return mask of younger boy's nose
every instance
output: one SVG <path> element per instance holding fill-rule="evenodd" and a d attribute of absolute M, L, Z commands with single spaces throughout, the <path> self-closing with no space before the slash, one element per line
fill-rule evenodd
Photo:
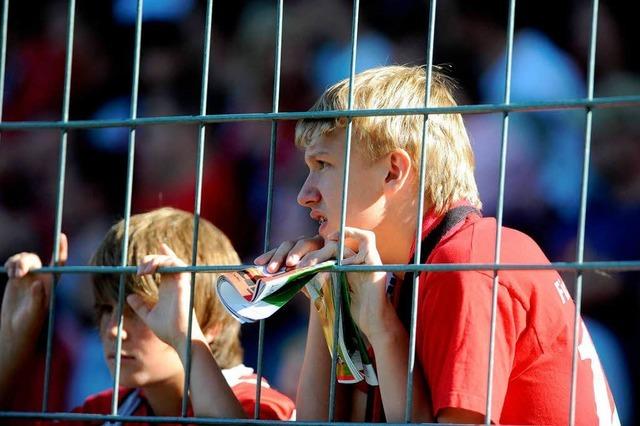
<path fill-rule="evenodd" d="M 118 324 L 119 318 L 114 314 L 110 315 L 110 316 L 106 325 L 106 332 L 108 337 L 112 339 L 117 339 L 118 329 Z M 123 320 L 123 325 L 121 334 L 121 338 L 124 340 L 127 336 L 126 330 L 124 326 L 124 317 Z"/>

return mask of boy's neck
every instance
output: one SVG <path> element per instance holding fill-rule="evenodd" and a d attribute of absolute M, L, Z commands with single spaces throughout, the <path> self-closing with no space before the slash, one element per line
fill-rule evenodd
<path fill-rule="evenodd" d="M 147 386 L 141 388 L 148 403 L 156 416 L 181 416 L 181 409 L 183 390 L 183 381 L 179 380 L 173 380 L 165 382 Z"/>
<path fill-rule="evenodd" d="M 377 246 L 381 259 L 384 264 L 406 264 L 409 259 L 411 252 L 411 248 L 415 239 L 416 227 L 417 207 L 414 202 L 408 202 L 404 203 L 396 203 L 393 209 L 389 209 L 385 220 L 376 231 L 376 236 Z"/>

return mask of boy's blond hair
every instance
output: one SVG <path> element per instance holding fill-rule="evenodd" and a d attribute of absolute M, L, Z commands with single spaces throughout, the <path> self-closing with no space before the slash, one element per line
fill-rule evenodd
<path fill-rule="evenodd" d="M 135 265 L 147 254 L 159 253 L 163 242 L 169 245 L 179 258 L 188 264 L 191 264 L 194 216 L 190 213 L 172 208 L 162 208 L 146 213 L 134 215 L 130 218 L 129 228 L 128 265 Z M 230 368 L 242 362 L 243 352 L 239 338 L 240 324 L 229 315 L 219 301 L 215 289 L 218 273 L 198 273 L 196 277 L 194 300 L 194 307 L 197 319 L 203 331 L 210 329 L 216 330 L 216 336 L 210 346 L 220 368 Z M 239 265 L 240 260 L 229 239 L 217 228 L 209 222 L 201 218 L 199 224 L 198 251 L 197 265 Z M 124 222 L 122 219 L 108 231 L 92 259 L 92 264 L 99 266 L 120 266 L 122 250 L 122 240 L 124 236 Z M 126 274 L 125 279 L 125 296 L 134 293 L 142 296 L 149 301 L 158 301 L 158 276 Z M 93 284 L 96 306 L 118 300 L 119 275 L 115 274 L 93 274 Z"/>
<path fill-rule="evenodd" d="M 474 157 L 461 114 L 431 114 L 428 119 L 425 184 L 425 206 L 443 214 L 456 201 L 465 199 L 478 208 L 482 208 L 474 176 Z M 385 66 L 358 73 L 354 78 L 353 109 L 380 109 L 424 107 L 426 80 L 425 68 L 421 66 Z M 362 151 L 372 162 L 399 148 L 404 150 L 410 155 L 414 169 L 419 171 L 423 126 L 423 115 L 395 115 L 386 116 L 354 117 L 352 127 L 355 140 L 360 142 Z M 303 119 L 298 122 L 296 128 L 296 145 L 306 149 L 315 139 L 347 125 L 345 117 L 326 119 Z M 346 110 L 348 106 L 349 79 L 345 79 L 326 90 L 310 111 Z M 429 107 L 456 106 L 452 93 L 454 83 L 434 66 Z"/>

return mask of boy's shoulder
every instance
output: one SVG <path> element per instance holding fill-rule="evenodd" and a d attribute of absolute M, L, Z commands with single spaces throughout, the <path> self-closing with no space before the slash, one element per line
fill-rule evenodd
<path fill-rule="evenodd" d="M 227 369 L 222 370 L 227 382 L 248 416 L 253 417 L 256 399 L 256 394 L 258 379 L 252 368 L 240 365 Z M 262 378 L 261 384 L 260 401 L 260 419 L 275 420 L 295 420 L 295 404 L 289 397 L 271 387 L 265 378 Z"/>
<path fill-rule="evenodd" d="M 495 254 L 496 234 L 497 223 L 494 217 L 481 217 L 467 220 L 460 228 L 453 231 L 450 235 L 446 235 L 434 251 L 430 263 L 493 263 Z M 503 226 L 501 234 L 501 263 L 547 263 L 548 260 L 537 243 L 528 235 L 520 231 Z"/>
<path fill-rule="evenodd" d="M 93 394 L 86 398 L 82 405 L 75 408 L 73 412 L 77 413 L 98 414 L 110 414 L 113 395 L 113 389 L 110 388 L 98 393 Z M 120 387 L 118 394 L 120 403 L 132 394 L 136 390 L 130 388 Z M 144 400 L 144 396 L 138 394 L 138 397 Z M 147 404 L 139 404 L 144 408 Z"/>

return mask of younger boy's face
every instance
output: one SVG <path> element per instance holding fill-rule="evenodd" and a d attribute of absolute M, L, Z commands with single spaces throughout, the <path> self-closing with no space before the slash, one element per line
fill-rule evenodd
<path fill-rule="evenodd" d="M 318 235 L 325 237 L 340 229 L 345 146 L 346 142 L 345 131 L 341 129 L 315 139 L 305 150 L 305 161 L 309 169 L 309 174 L 298 195 L 298 204 L 310 209 L 310 217 L 319 222 Z M 373 162 L 366 158 L 354 136 L 351 149 L 346 221 L 347 226 L 370 230 L 375 230 L 383 220 L 385 207 L 384 184 L 388 171 L 384 158 Z"/>
<path fill-rule="evenodd" d="M 124 312 L 122 336 L 120 378 L 120 385 L 127 387 L 141 387 L 175 382 L 181 384 L 183 379 L 183 368 L 177 352 L 170 346 L 159 339 L 129 307 L 125 306 Z M 118 319 L 116 314 L 117 304 L 114 302 L 99 306 L 99 328 L 105 357 L 112 376 L 115 371 L 116 360 L 115 353 L 115 342 L 117 338 L 117 331 Z"/>

